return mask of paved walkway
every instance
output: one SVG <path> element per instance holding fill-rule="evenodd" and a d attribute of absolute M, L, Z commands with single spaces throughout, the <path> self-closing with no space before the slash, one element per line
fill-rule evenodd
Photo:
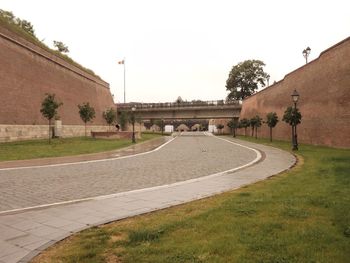
<path fill-rule="evenodd" d="M 261 180 L 287 169 L 295 163 L 295 158 L 289 153 L 270 147 L 230 139 L 232 142 L 211 136 L 181 136 L 162 147 L 149 153 L 127 158 L 70 165 L 8 170 L 1 171 L 0 177 L 2 181 L 0 185 L 10 181 L 6 186 L 12 188 L 12 194 L 8 192 L 4 194 L 10 201 L 13 209 L 23 209 L 22 203 L 24 199 L 29 203 L 25 206 L 37 206 L 44 205 L 50 202 L 63 203 L 72 199 L 57 200 L 57 193 L 43 198 L 34 198 L 37 191 L 34 185 L 26 188 L 22 186 L 30 183 L 46 185 L 53 190 L 55 186 L 50 185 L 52 181 L 58 180 L 58 185 L 80 174 L 75 180 L 82 180 L 86 184 L 82 188 L 77 184 L 66 192 L 61 192 L 65 198 L 71 196 L 73 190 L 79 193 L 78 197 L 86 201 L 52 206 L 44 209 L 24 210 L 11 214 L 6 207 L 2 207 L 2 213 L 0 217 L 0 262 L 26 262 L 41 251 L 58 241 L 76 232 L 89 227 L 183 203 L 219 193 Z M 115 185 L 108 191 L 97 192 L 95 188 L 101 189 L 110 185 Z M 117 178 L 112 184 L 98 185 L 104 180 L 109 181 Z M 54 174 L 53 179 L 44 181 L 44 175 L 50 176 Z M 121 170 L 121 174 L 115 173 L 116 167 Z M 26 193 L 16 192 L 17 187 Z M 100 173 L 93 174 L 98 170 L 103 169 Z M 129 179 L 123 182 L 123 176 Z M 263 152 L 264 160 L 259 152 Z M 31 197 L 35 199 L 30 202 Z M 23 200 L 22 195 L 26 196 Z"/>

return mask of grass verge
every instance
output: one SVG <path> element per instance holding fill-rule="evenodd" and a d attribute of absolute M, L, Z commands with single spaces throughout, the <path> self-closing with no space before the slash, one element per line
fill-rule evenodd
<path fill-rule="evenodd" d="M 20 141 L 12 142 L 0 143 L 0 161 L 20 160 L 50 157 L 57 157 L 84 154 L 94 153 L 118 149 L 129 146 L 133 143 L 128 139 L 111 140 L 107 139 L 94 139 L 90 137 L 76 137 L 72 138 L 66 138 L 52 139 L 50 145 L 47 139 L 39 140 Z M 158 134 L 143 134 L 141 139 L 137 140 L 137 143 L 143 142 L 161 136 Z"/>
<path fill-rule="evenodd" d="M 133 218 L 86 230 L 61 242 L 36 258 L 33 262 L 183 262 L 324 262 L 349 262 L 350 256 L 350 150 L 301 145 L 297 154 L 301 161 L 294 169 L 264 181 L 213 197 Z M 284 149 L 290 149 L 290 143 L 280 141 L 267 144 Z M 266 143 L 266 140 L 251 140 Z"/>

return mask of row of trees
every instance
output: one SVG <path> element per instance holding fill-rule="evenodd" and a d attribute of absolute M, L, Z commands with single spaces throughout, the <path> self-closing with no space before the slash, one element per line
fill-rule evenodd
<path fill-rule="evenodd" d="M 64 104 L 56 100 L 55 94 L 46 94 L 46 96 L 43 100 L 41 106 L 40 112 L 42 113 L 43 117 L 48 120 L 49 128 L 49 144 L 51 141 L 51 128 L 52 120 L 58 117 L 58 108 Z M 89 102 L 86 102 L 81 105 L 77 105 L 80 117 L 84 123 L 85 129 L 85 136 L 87 136 L 86 128 L 87 122 L 92 122 L 96 115 L 95 109 L 91 106 Z M 116 110 L 114 108 L 110 108 L 103 112 L 103 117 L 106 121 L 109 126 L 116 122 L 117 114 Z"/>
<path fill-rule="evenodd" d="M 258 135 L 258 129 L 264 123 L 269 127 L 270 133 L 270 141 L 272 141 L 272 129 L 276 126 L 279 121 L 278 116 L 275 112 L 269 112 L 266 116 L 265 122 L 259 115 L 257 115 L 249 119 L 245 118 L 238 120 L 236 117 L 228 122 L 227 125 L 231 130 L 231 134 L 236 138 L 236 130 L 239 128 L 244 128 L 245 132 L 245 136 L 247 136 L 247 128 L 251 126 L 251 136 L 253 137 L 255 132 L 255 139 Z M 298 108 L 288 107 L 285 111 L 282 120 L 291 126 L 295 126 L 301 123 L 302 116 Z M 215 127 L 220 130 L 224 128 L 224 124 L 219 124 Z"/>

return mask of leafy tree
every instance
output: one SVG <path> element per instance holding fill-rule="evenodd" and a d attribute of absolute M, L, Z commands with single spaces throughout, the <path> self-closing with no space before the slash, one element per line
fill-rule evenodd
<path fill-rule="evenodd" d="M 240 126 L 241 127 L 245 129 L 245 136 L 247 136 L 247 129 L 250 125 L 250 121 L 248 119 L 244 118 L 242 119 L 241 119 L 239 124 Z"/>
<path fill-rule="evenodd" d="M 45 118 L 48 119 L 49 123 L 49 143 L 51 143 L 51 121 L 57 114 L 57 110 L 63 103 L 56 101 L 55 96 L 55 94 L 45 94 L 46 96 L 42 102 L 40 111 Z"/>
<path fill-rule="evenodd" d="M 33 36 L 35 36 L 34 28 L 32 24 L 28 21 L 26 20 L 22 20 L 18 18 L 16 20 L 16 24 L 20 27 L 26 32 Z"/>
<path fill-rule="evenodd" d="M 110 125 L 111 125 L 116 122 L 117 114 L 116 110 L 114 108 L 110 108 L 103 112 L 103 117 L 106 121 L 109 127 L 110 130 Z"/>
<path fill-rule="evenodd" d="M 154 124 L 158 126 L 161 130 L 161 131 L 163 135 L 164 129 L 164 120 L 160 119 L 158 119 L 154 121 Z"/>
<path fill-rule="evenodd" d="M 93 121 L 92 120 L 94 117 L 95 119 L 95 109 L 91 106 L 90 106 L 89 102 L 85 103 L 81 104 L 83 105 L 78 105 L 79 111 L 80 116 L 84 123 L 85 127 L 85 137 L 87 136 L 86 131 L 86 126 L 87 122 Z"/>
<path fill-rule="evenodd" d="M 236 130 L 239 126 L 239 123 L 237 118 L 234 118 L 228 122 L 227 125 L 231 130 L 231 132 L 233 135 L 233 137 L 236 137 Z"/>
<path fill-rule="evenodd" d="M 255 129 L 256 123 L 257 121 L 255 117 L 254 117 L 249 120 L 249 121 L 251 129 L 251 135 L 253 138 Z"/>
<path fill-rule="evenodd" d="M 262 117 L 261 119 L 259 115 L 256 115 L 255 118 L 255 137 L 257 140 L 258 127 L 261 127 L 262 123 Z"/>
<path fill-rule="evenodd" d="M 120 112 L 119 116 L 118 121 L 121 127 L 121 130 L 125 130 L 126 128 L 126 127 L 129 117 L 127 112 Z"/>
<path fill-rule="evenodd" d="M 69 51 L 68 46 L 66 46 L 63 42 L 59 41 L 52 41 L 54 42 L 54 46 L 56 47 L 59 52 L 64 53 L 68 53 Z"/>
<path fill-rule="evenodd" d="M 224 125 L 222 124 L 217 124 L 216 127 L 219 131 L 220 129 L 220 133 L 224 127 Z"/>
<path fill-rule="evenodd" d="M 277 112 L 269 112 L 266 116 L 266 123 L 270 129 L 270 142 L 272 142 L 272 128 L 274 128 L 277 124 L 279 120 L 278 121 L 278 117 L 276 113 Z"/>
<path fill-rule="evenodd" d="M 296 129 L 297 125 L 301 123 L 302 116 L 298 109 L 299 108 L 289 107 L 287 108 L 283 116 L 282 122 L 283 121 L 284 121 L 290 125 L 292 126 L 292 135 L 293 147 L 298 144 L 297 143 L 296 141 L 297 139 L 295 135 L 296 135 Z"/>
<path fill-rule="evenodd" d="M 235 66 L 233 66 L 229 74 L 229 76 L 226 82 L 226 89 L 230 92 L 227 97 L 227 99 L 232 100 L 242 100 L 247 97 L 255 93 L 259 85 L 265 87 L 265 81 L 269 75 L 263 71 L 263 66 L 265 66 L 264 62 L 257 60 L 247 60 L 239 63 Z"/>

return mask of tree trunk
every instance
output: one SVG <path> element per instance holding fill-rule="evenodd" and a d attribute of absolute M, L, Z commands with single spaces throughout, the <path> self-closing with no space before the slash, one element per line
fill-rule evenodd
<path fill-rule="evenodd" d="M 257 137 L 258 127 L 255 127 L 255 137 L 257 140 Z"/>
<path fill-rule="evenodd" d="M 51 131 L 51 119 L 49 119 L 49 129 L 48 133 L 49 139 L 49 145 L 51 142 L 51 133 L 50 135 Z"/>
<path fill-rule="evenodd" d="M 84 124 L 85 127 L 85 137 L 87 137 L 86 128 L 86 122 L 84 123 L 85 125 Z"/>
<path fill-rule="evenodd" d="M 245 127 L 245 138 L 247 135 L 247 127 Z"/>
<path fill-rule="evenodd" d="M 252 130 L 252 136 L 251 134 L 252 138 L 254 135 L 254 131 L 255 127 L 253 125 Z"/>
<path fill-rule="evenodd" d="M 270 127 L 270 142 L 272 142 L 272 127 Z"/>
<path fill-rule="evenodd" d="M 236 130 L 237 129 L 233 128 L 233 137 L 236 137 Z"/>

